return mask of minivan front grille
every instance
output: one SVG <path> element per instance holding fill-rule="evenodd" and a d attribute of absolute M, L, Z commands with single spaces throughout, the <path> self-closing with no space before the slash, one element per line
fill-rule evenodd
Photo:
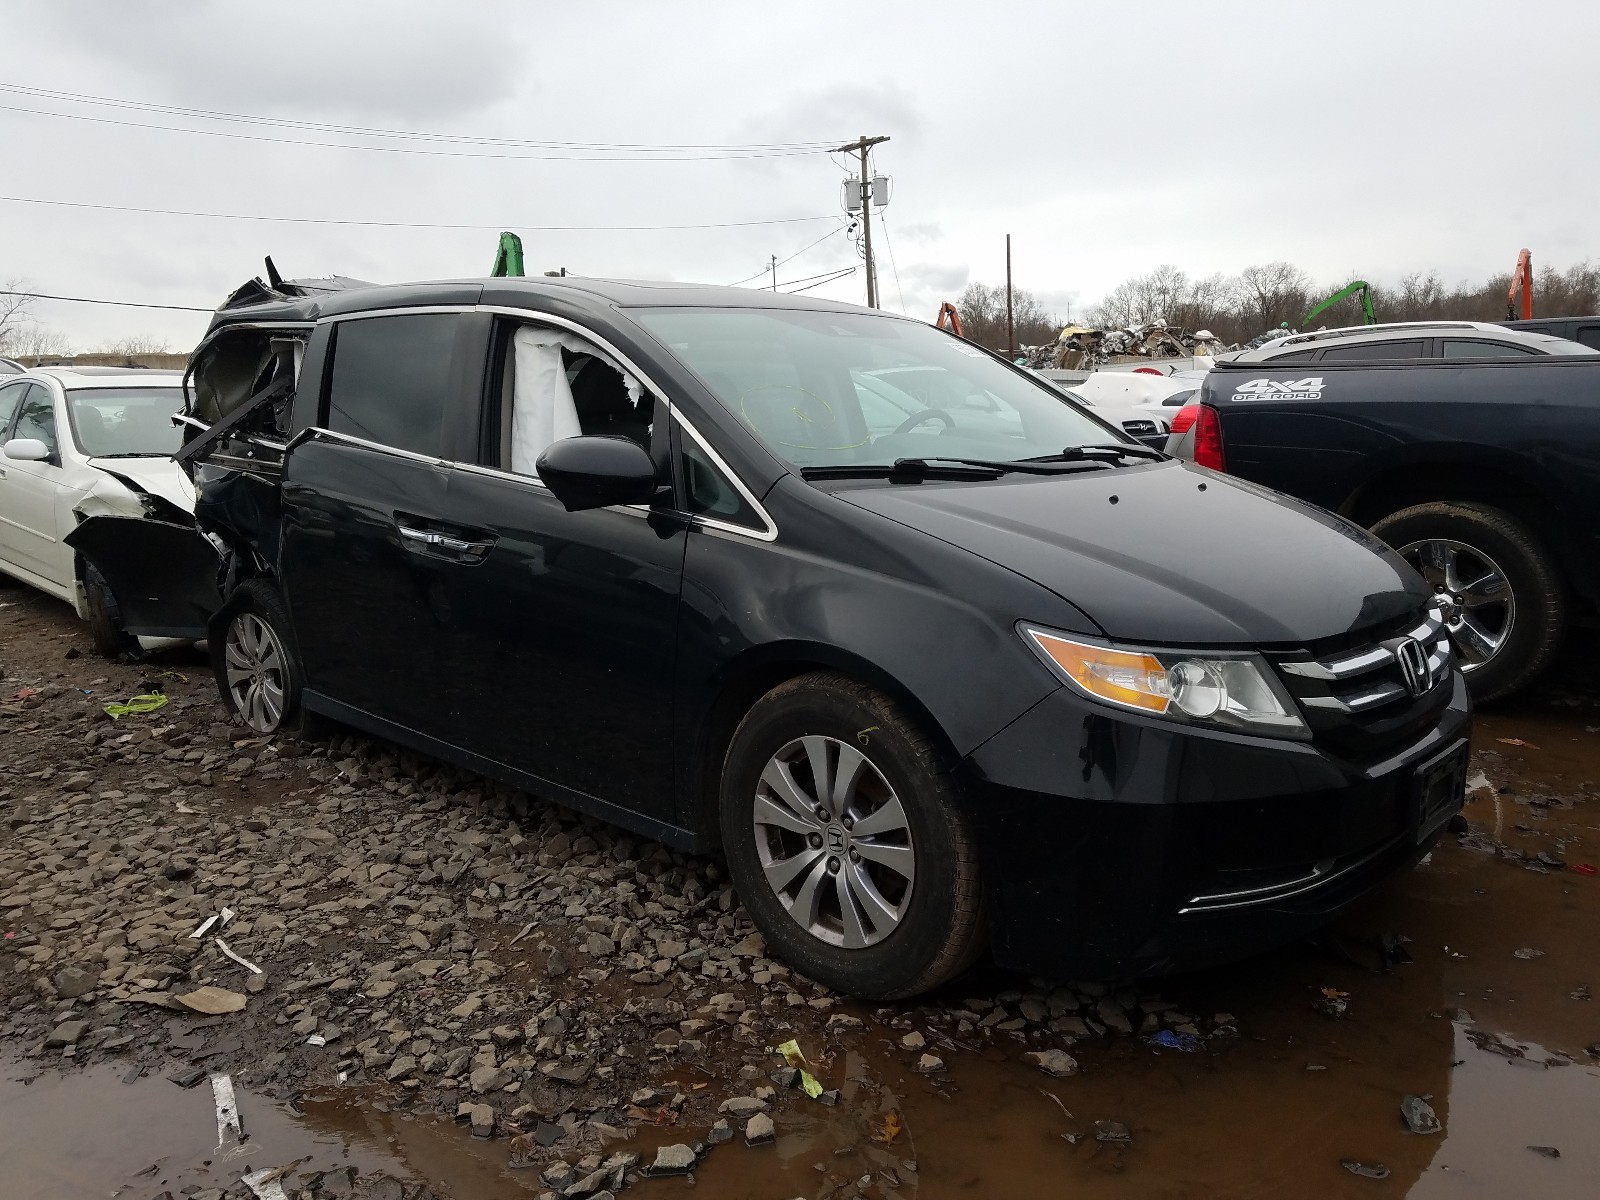
<path fill-rule="evenodd" d="M 1361 642 L 1346 638 L 1333 650 L 1276 654 L 1271 657 L 1289 689 L 1300 705 L 1316 739 L 1345 754 L 1357 757 L 1376 755 L 1421 729 L 1449 701 L 1446 686 L 1451 674 L 1452 653 L 1440 607 L 1434 603 L 1397 629 L 1374 631 L 1371 641 Z"/>

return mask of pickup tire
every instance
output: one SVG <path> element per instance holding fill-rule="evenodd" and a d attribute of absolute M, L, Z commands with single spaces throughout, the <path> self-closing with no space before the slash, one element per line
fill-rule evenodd
<path fill-rule="evenodd" d="M 1404 509 L 1379 520 L 1371 529 L 1427 578 L 1452 609 L 1446 624 L 1474 699 L 1483 702 L 1503 697 L 1526 686 L 1553 660 L 1565 636 L 1569 613 L 1568 594 L 1552 555 L 1527 526 L 1503 510 L 1475 503 L 1431 502 Z"/>
<path fill-rule="evenodd" d="M 925 731 L 891 699 L 867 685 L 832 672 L 815 672 L 782 683 L 755 703 L 733 735 L 724 763 L 720 799 L 721 832 L 732 881 L 770 947 L 806 976 L 839 991 L 870 999 L 896 999 L 938 987 L 968 967 L 985 946 L 984 904 L 975 841 L 958 784 Z"/>

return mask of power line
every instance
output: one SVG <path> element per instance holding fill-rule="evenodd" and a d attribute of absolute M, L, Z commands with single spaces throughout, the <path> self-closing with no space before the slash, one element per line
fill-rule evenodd
<path fill-rule="evenodd" d="M 885 244 L 891 264 L 891 270 L 894 277 L 902 314 L 907 316 L 903 293 L 900 283 L 885 214 L 880 211 L 880 220 L 883 230 Z"/>
<path fill-rule="evenodd" d="M 798 257 L 823 242 L 848 228 L 847 226 L 840 226 L 790 255 L 773 263 L 765 264 L 757 273 L 727 286 L 740 286 Z"/>
<path fill-rule="evenodd" d="M 310 218 L 178 210 L 0 195 L 0 201 L 28 204 L 144 214 L 318 225 L 457 230 L 501 230 L 509 228 L 544 232 L 599 231 L 663 231 L 725 228 L 802 223 L 836 219 L 833 215 L 726 222 L 715 222 L 669 225 L 530 225 L 514 221 L 491 224 L 458 224 L 323 218 Z"/>
<path fill-rule="evenodd" d="M 725 144 L 713 143 L 612 143 L 503 138 L 386 129 L 228 112 L 68 92 L 0 82 L 0 90 L 35 97 L 187 117 L 352 135 L 530 148 L 631 151 L 645 153 L 661 151 L 704 150 L 720 151 L 795 150 L 826 152 L 828 142 L 750 143 Z"/>
<path fill-rule="evenodd" d="M 262 143 L 354 150 L 388 154 L 495 160 L 608 162 L 682 162 L 721 161 L 798 156 L 825 153 L 822 149 L 788 149 L 756 150 L 697 155 L 674 153 L 642 158 L 635 154 L 526 154 L 424 149 L 409 147 L 381 146 L 275 137 L 224 130 L 201 129 L 123 120 L 86 114 L 55 112 L 10 105 L 0 105 L 0 110 L 122 127 L 173 132 Z"/>
<path fill-rule="evenodd" d="M 856 271 L 857 267 L 853 265 L 848 267 L 840 268 L 784 282 L 777 286 L 782 287 L 789 287 L 795 284 L 805 283 L 812 281 L 826 282 L 831 278 L 852 274 Z M 818 286 L 817 283 L 810 286 Z"/>
<path fill-rule="evenodd" d="M 14 296 L 48 300 L 124 307 L 207 313 L 213 313 L 217 311 L 214 307 L 200 307 L 154 304 L 64 296 L 32 292 L 0 290 L 0 295 Z"/>
<path fill-rule="evenodd" d="M 842 278 L 855 273 L 859 269 L 855 265 L 830 274 L 827 278 L 821 279 L 814 283 L 805 284 L 806 286 L 792 289 L 788 294 L 796 294 L 810 290 L 838 278 Z"/>

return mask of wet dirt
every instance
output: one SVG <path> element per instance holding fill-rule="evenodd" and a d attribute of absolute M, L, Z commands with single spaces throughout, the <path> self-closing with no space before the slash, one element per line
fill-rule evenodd
<path fill-rule="evenodd" d="M 759 1148 L 736 1141 L 710 1149 L 694 1174 L 693 1195 L 704 1200 L 756 1197 L 1140 1197 L 1406 1196 L 1426 1200 L 1529 1196 L 1553 1200 L 1595 1196 L 1600 1157 L 1600 1007 L 1589 996 L 1600 987 L 1600 877 L 1576 869 L 1600 862 L 1600 692 L 1588 681 L 1600 644 L 1592 635 L 1573 646 L 1572 666 L 1521 701 L 1479 714 L 1466 815 L 1477 838 L 1446 837 L 1427 862 L 1391 883 L 1319 938 L 1243 964 L 1164 981 L 1161 993 L 1187 1013 L 1231 1015 L 1240 1037 L 1211 1037 L 1193 1054 L 1122 1036 L 1073 1046 L 1081 1074 L 1053 1080 L 1019 1061 L 1026 1043 L 967 1047 L 930 1032 L 945 1071 L 923 1077 L 893 1030 L 859 1007 L 868 1031 L 836 1046 L 805 1046 L 825 1087 L 842 1089 L 835 1108 L 787 1092 L 776 1109 L 777 1143 Z M 305 1159 L 293 1180 L 348 1167 L 360 1187 L 387 1177 L 458 1200 L 538 1194 L 534 1173 L 509 1170 L 505 1140 L 476 1141 L 441 1114 L 407 1112 L 405 1095 L 366 1087 L 310 1092 L 288 1103 L 240 1090 L 246 1153 L 217 1157 L 212 1099 L 204 1083 L 188 1092 L 155 1075 L 125 1083 L 121 1068 L 61 1072 L 10 1062 L 0 1072 L 0 1197 L 149 1197 L 237 1185 L 243 1170 Z M 636 1150 L 648 1162 L 656 1145 L 703 1138 L 704 1128 L 645 1127 L 611 1149 Z M 1408 1132 L 1400 1108 L 1407 1094 L 1427 1097 L 1444 1129 L 1431 1137 Z M 945 1002 L 1026 983 L 994 973 L 960 984 Z M 681 1178 L 631 1183 L 628 1195 L 678 1195 L 690 1186 Z M 1121 1122 L 1131 1133 L 1126 1143 L 1096 1140 L 1096 1122 Z M 1410 961 L 1384 967 L 1383 935 L 1397 935 Z M 1343 1159 L 1386 1167 L 1388 1179 L 1365 1179 L 1340 1166 Z M 1313 1007 L 1333 997 L 1347 1006 L 1337 1019 Z"/>

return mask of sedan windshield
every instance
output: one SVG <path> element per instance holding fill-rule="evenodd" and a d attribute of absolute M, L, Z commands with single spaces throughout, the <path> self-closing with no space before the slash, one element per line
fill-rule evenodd
<path fill-rule="evenodd" d="M 171 416 L 182 408 L 182 389 L 175 387 L 134 387 L 130 388 L 81 388 L 68 390 L 69 413 L 76 441 L 82 452 L 89 457 L 167 456 L 176 452 L 182 445 L 182 433 L 171 421 Z"/>
<path fill-rule="evenodd" d="M 920 323 L 871 314 L 779 309 L 656 309 L 637 312 L 638 319 L 689 365 L 726 406 L 741 416 L 772 451 L 797 467 L 893 466 L 898 460 L 960 458 L 1010 462 L 1060 454 L 1069 447 L 1126 442 L 1122 435 L 1071 405 L 1059 393 L 1012 370 L 969 343 Z"/>

